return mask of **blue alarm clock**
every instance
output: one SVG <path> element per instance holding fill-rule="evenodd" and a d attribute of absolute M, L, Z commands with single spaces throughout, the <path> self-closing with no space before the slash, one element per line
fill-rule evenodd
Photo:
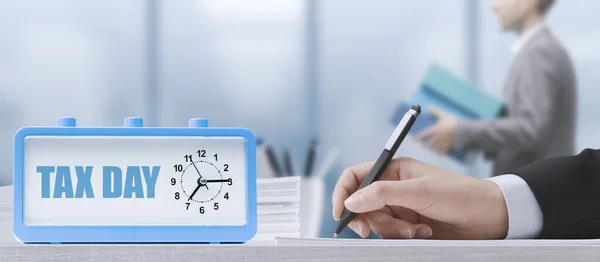
<path fill-rule="evenodd" d="M 55 127 L 24 127 L 17 132 L 14 139 L 14 189 L 13 228 L 16 239 L 24 243 L 243 243 L 253 238 L 257 229 L 256 163 L 256 142 L 253 134 L 245 128 L 210 128 L 206 119 L 190 119 L 188 127 L 161 128 L 157 127 L 143 127 L 143 118 L 126 118 L 124 127 L 77 127 L 75 118 L 60 118 Z"/>

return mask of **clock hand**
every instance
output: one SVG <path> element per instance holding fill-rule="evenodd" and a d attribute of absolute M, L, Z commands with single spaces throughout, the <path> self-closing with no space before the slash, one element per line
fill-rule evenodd
<path fill-rule="evenodd" d="M 194 161 L 192 161 L 192 163 L 195 169 L 200 177 L 201 179 L 202 177 L 202 176 L 199 171 L 197 167 L 198 166 L 196 166 Z"/>
<path fill-rule="evenodd" d="M 198 185 L 190 196 L 188 200 L 189 202 L 197 192 L 202 185 L 202 184 L 199 183 Z"/>
<path fill-rule="evenodd" d="M 201 180 L 202 176 L 199 171 L 197 167 L 198 166 L 196 166 L 194 161 L 192 161 L 192 163 L 200 178 Z M 205 183 L 204 186 L 206 186 L 207 189 L 209 189 L 207 185 Z M 201 184 L 198 186 L 202 186 Z"/>
<path fill-rule="evenodd" d="M 222 182 L 229 182 L 229 179 L 220 179 L 215 180 L 206 180 L 207 183 Z"/>

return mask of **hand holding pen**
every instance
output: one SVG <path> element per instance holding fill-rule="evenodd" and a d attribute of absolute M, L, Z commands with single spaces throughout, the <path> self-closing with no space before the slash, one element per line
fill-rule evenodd
<path fill-rule="evenodd" d="M 405 114 L 388 140 L 385 146 L 377 160 L 372 166 L 366 177 L 362 178 L 362 182 L 357 189 L 360 190 L 379 180 L 382 175 L 403 141 L 409 132 L 414 123 L 421 112 L 421 108 L 418 104 L 410 108 Z M 352 222 L 356 216 L 356 213 L 349 210 L 345 209 L 342 214 L 337 228 L 333 235 L 334 238 L 338 236 L 344 228 Z"/>
<path fill-rule="evenodd" d="M 372 231 L 385 239 L 409 239 L 414 238 L 423 239 L 427 238 L 440 239 L 503 239 L 507 235 L 508 227 L 507 209 L 502 192 L 494 182 L 457 174 L 410 158 L 402 158 L 390 159 L 402 139 L 402 134 L 408 131 L 404 126 L 410 127 L 412 116 L 405 116 L 404 120 L 399 124 L 400 136 L 391 135 L 394 146 L 390 152 L 387 145 L 379 160 L 358 165 L 345 170 L 336 184 L 332 197 L 333 219 L 340 222 L 334 234 L 336 237 L 347 226 L 365 239 Z"/>

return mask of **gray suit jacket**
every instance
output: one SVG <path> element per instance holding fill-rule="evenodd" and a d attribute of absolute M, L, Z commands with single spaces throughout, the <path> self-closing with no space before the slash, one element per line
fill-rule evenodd
<path fill-rule="evenodd" d="M 460 151 L 483 151 L 488 159 L 493 160 L 493 175 L 499 175 L 543 159 L 574 154 L 575 129 L 576 121 L 576 81 L 573 67 L 569 55 L 548 28 L 544 28 L 532 37 L 516 56 L 510 69 L 505 83 L 504 92 L 505 113 L 497 119 L 492 120 L 458 121 L 454 144 L 454 149 Z"/>

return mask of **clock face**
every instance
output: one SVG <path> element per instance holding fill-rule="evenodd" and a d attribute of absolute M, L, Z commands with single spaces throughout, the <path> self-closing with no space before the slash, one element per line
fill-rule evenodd
<path fill-rule="evenodd" d="M 178 199 L 182 197 L 186 200 L 186 210 L 189 210 L 190 206 L 194 207 L 199 206 L 199 213 L 206 213 L 204 206 L 212 204 L 215 211 L 219 210 L 219 199 L 229 200 L 229 189 L 233 184 L 233 178 L 229 174 L 230 167 L 228 163 L 223 164 L 222 171 L 214 162 L 218 162 L 218 153 L 213 154 L 214 161 L 206 157 L 207 150 L 198 150 L 196 158 L 192 155 L 184 155 L 187 166 L 180 164 L 173 165 L 175 172 L 181 173 L 181 177 L 179 181 L 183 195 L 179 192 L 175 192 L 175 198 Z M 176 185 L 178 181 L 176 178 L 171 178 L 171 185 Z"/>
<path fill-rule="evenodd" d="M 23 218 L 26 225 L 122 225 L 126 226 L 171 225 L 218 225 L 237 226 L 246 224 L 247 198 L 246 141 L 241 137 L 142 137 L 124 136 L 120 137 L 60 136 L 28 136 L 24 143 L 24 183 Z"/>

